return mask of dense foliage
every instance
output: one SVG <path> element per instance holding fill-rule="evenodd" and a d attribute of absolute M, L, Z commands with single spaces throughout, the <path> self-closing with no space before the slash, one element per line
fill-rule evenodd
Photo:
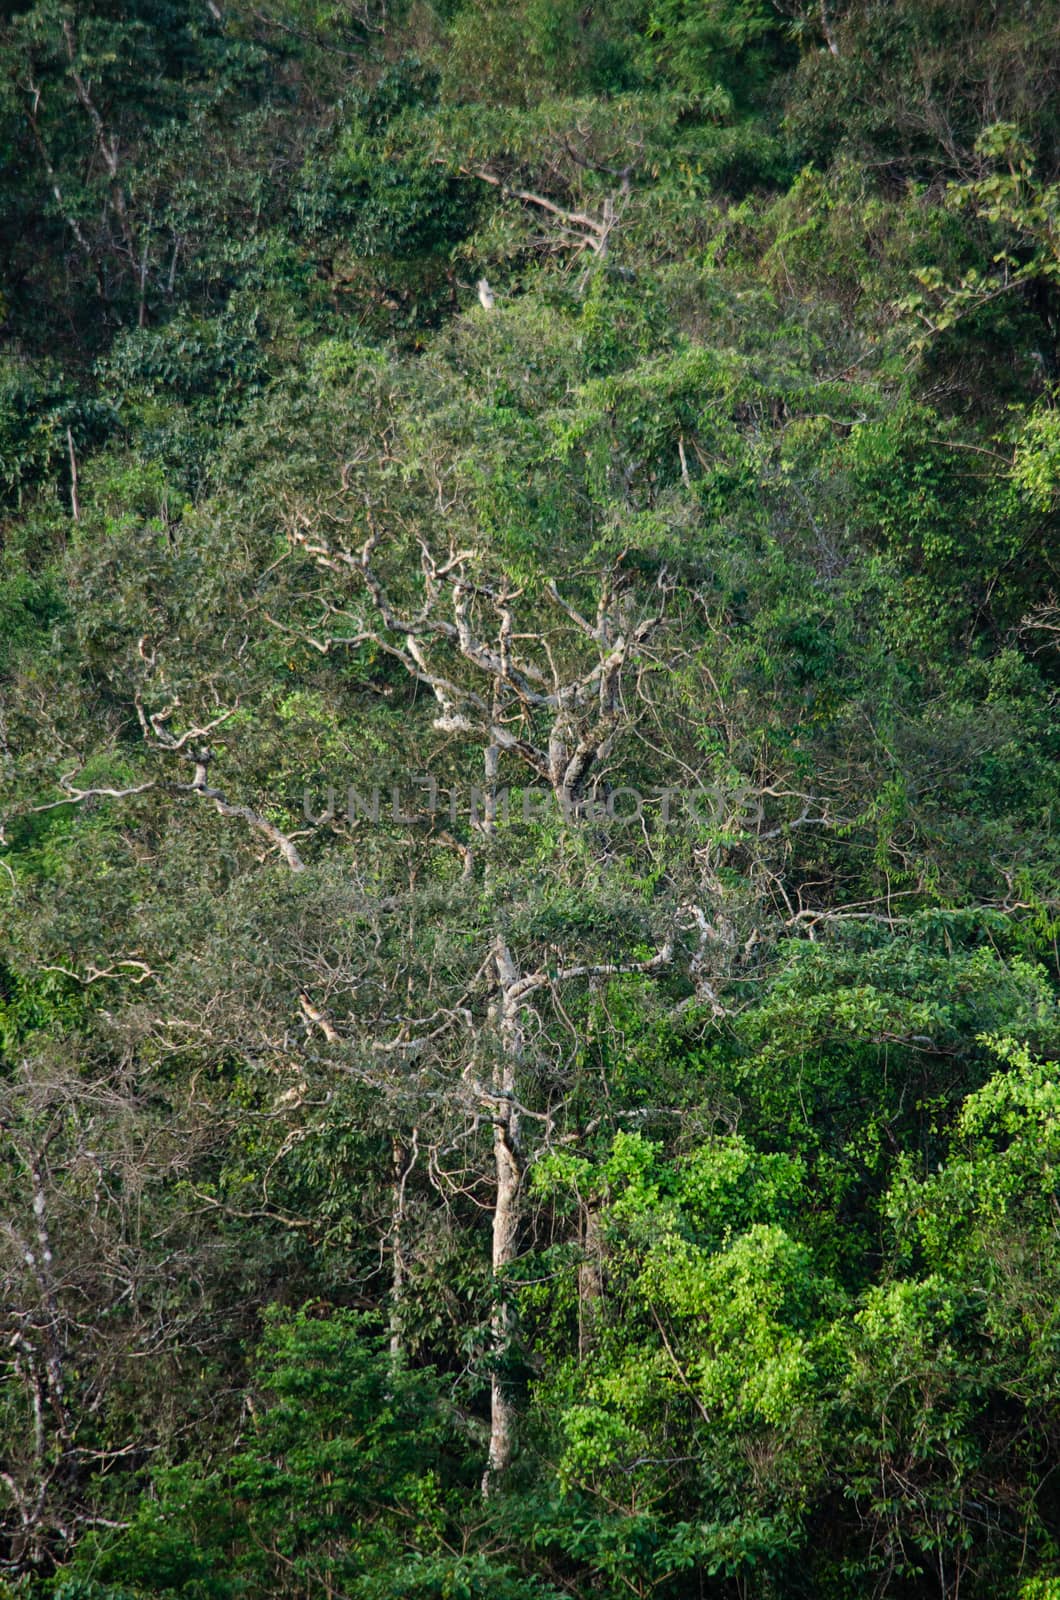
<path fill-rule="evenodd" d="M 10 1600 L 432 1600 L 864 1600 L 1054 1600 L 1060 1593 L 1060 723 L 1060 5 L 1004 0 L 328 0 L 37 0 L 0 13 L 0 1136 L 0 1595 Z"/>

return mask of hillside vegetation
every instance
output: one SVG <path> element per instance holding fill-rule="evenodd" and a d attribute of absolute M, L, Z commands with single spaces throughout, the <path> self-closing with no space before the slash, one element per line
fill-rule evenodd
<path fill-rule="evenodd" d="M 1051 1600 L 1060 1596 L 1060 540 L 1060 5 L 1005 0 L 42 0 L 0 12 L 0 1367 L 0 1598 L 50 1600 Z"/>

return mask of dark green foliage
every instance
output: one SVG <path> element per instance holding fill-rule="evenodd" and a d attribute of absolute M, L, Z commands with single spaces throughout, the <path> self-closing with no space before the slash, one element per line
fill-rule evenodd
<path fill-rule="evenodd" d="M 288 1594 L 292 1584 L 319 1586 L 368 1600 L 384 1596 L 466 1597 L 470 1600 L 532 1600 L 556 1592 L 518 1577 L 507 1562 L 460 1551 L 469 1533 L 460 1524 L 475 1513 L 475 1483 L 466 1430 L 431 1371 L 410 1372 L 386 1352 L 357 1315 L 319 1312 L 271 1322 L 252 1373 L 254 1401 L 243 1446 L 218 1469 L 190 1465 L 160 1473 L 131 1526 L 118 1539 L 99 1537 L 81 1555 L 97 1596 L 201 1596 L 205 1600 Z M 55 1596 L 73 1600 L 83 1591 L 77 1581 L 56 1585 Z"/>
<path fill-rule="evenodd" d="M 36 3 L 0 18 L 0 851 L 0 1600 L 555 1600 L 1055 1600 L 1060 1588 L 1058 1274 L 1060 426 L 1060 7 L 1005 0 L 646 0 L 232 5 Z"/>

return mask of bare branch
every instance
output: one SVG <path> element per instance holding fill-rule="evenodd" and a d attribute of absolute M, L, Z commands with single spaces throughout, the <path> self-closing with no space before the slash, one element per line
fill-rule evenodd
<path fill-rule="evenodd" d="M 280 851 L 292 873 L 299 873 L 305 870 L 305 865 L 291 837 L 283 833 L 278 827 L 248 805 L 231 803 L 221 791 L 209 786 L 206 781 L 206 765 L 209 759 L 209 752 L 201 752 L 196 762 L 196 774 L 193 782 L 179 787 L 212 801 L 217 811 L 224 816 L 240 818 Z"/>
<path fill-rule="evenodd" d="M 570 234 L 571 240 L 582 248 L 588 248 L 601 257 L 606 253 L 609 236 L 616 221 L 613 201 L 609 199 L 605 202 L 603 218 L 593 217 L 588 212 L 568 210 L 538 193 L 513 186 L 498 174 L 487 168 L 473 168 L 461 167 L 460 172 L 466 176 L 472 176 L 499 189 L 504 196 L 514 198 L 535 207 L 556 219 Z M 628 172 L 624 177 L 624 184 L 628 189 Z"/>
<path fill-rule="evenodd" d="M 44 812 L 64 805 L 77 804 L 96 798 L 123 798 L 148 791 L 157 787 L 157 782 L 153 780 L 121 789 L 101 786 L 84 789 L 74 788 L 72 781 L 74 774 L 70 773 L 58 777 L 58 786 L 66 791 L 64 799 L 29 807 L 30 813 Z"/>
<path fill-rule="evenodd" d="M 133 983 L 138 985 L 157 975 L 146 962 L 132 958 L 117 959 L 113 966 L 101 969 L 93 963 L 89 963 L 84 976 L 61 966 L 44 966 L 41 970 L 63 974 L 86 986 L 101 980 L 129 977 Z M 120 969 L 135 969 L 139 975 L 135 976 Z"/>

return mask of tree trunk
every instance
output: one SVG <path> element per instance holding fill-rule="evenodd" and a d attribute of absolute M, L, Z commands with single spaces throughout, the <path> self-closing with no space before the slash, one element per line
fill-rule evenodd
<path fill-rule="evenodd" d="M 583 1256 L 578 1270 L 579 1332 L 579 1357 L 587 1355 L 595 1343 L 599 1318 L 600 1302 L 603 1291 L 603 1268 L 602 1259 L 603 1243 L 598 1203 L 590 1200 L 585 1206 L 583 1232 Z"/>
<path fill-rule="evenodd" d="M 403 1318 L 407 1273 L 405 1226 L 406 1216 L 405 1194 L 407 1181 L 418 1156 L 418 1131 L 413 1129 L 411 1151 L 407 1150 L 401 1139 L 395 1135 L 392 1140 L 391 1153 L 392 1172 L 391 1187 L 391 1283 L 389 1324 L 391 1357 L 396 1363 L 404 1352 L 404 1331 Z"/>
<path fill-rule="evenodd" d="M 494 1071 L 493 1145 L 496 1187 L 492 1229 L 492 1268 L 494 1307 L 491 1319 L 491 1354 L 492 1360 L 489 1458 L 482 1482 L 482 1493 L 488 1496 L 510 1464 L 514 1441 L 514 1409 L 504 1371 L 511 1339 L 512 1315 L 505 1274 L 515 1258 L 520 1206 L 522 1173 L 519 1155 L 519 1125 L 513 1102 L 523 1045 L 519 1016 L 520 1000 L 515 991 L 520 973 L 502 936 L 495 942 L 494 957 L 499 993 L 495 1014 L 499 1023 L 500 1053 Z"/>

